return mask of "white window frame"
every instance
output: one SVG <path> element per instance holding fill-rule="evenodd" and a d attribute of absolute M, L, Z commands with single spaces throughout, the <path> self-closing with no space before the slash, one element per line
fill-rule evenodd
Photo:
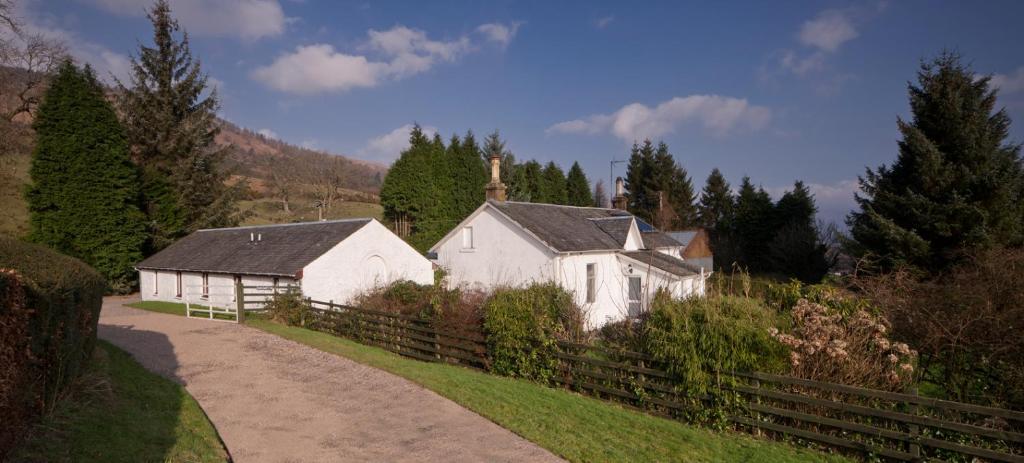
<path fill-rule="evenodd" d="M 175 297 L 179 299 L 182 298 L 182 287 L 183 289 L 182 280 L 182 272 L 177 270 L 176 275 L 176 295 Z"/>
<path fill-rule="evenodd" d="M 461 250 L 465 251 L 471 251 L 475 249 L 473 226 L 467 226 L 462 228 L 461 236 L 462 244 Z"/>
<path fill-rule="evenodd" d="M 155 270 L 153 272 L 153 295 L 159 295 L 159 271 Z"/>
<path fill-rule="evenodd" d="M 596 271 L 597 263 L 586 263 L 586 303 L 592 303 L 596 302 Z"/>
<path fill-rule="evenodd" d="M 201 298 L 204 299 L 209 299 L 209 273 L 203 271 L 202 276 L 202 283 L 201 287 L 202 291 Z"/>

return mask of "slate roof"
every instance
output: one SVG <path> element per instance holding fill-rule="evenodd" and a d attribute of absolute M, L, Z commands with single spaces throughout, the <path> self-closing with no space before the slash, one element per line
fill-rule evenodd
<path fill-rule="evenodd" d="M 620 253 L 623 255 L 674 275 L 685 277 L 700 274 L 701 268 L 685 262 L 681 259 L 667 255 L 661 252 L 648 250 L 642 251 L 628 251 Z"/>
<path fill-rule="evenodd" d="M 646 248 L 651 249 L 656 249 L 668 247 L 684 247 L 684 245 L 675 239 L 669 234 L 658 231 L 654 231 L 652 232 L 646 232 L 642 233 L 642 238 Z"/>
<path fill-rule="evenodd" d="M 304 267 L 371 221 L 367 218 L 317 222 L 199 230 L 178 241 L 136 265 L 137 269 L 149 269 L 295 277 Z M 256 244 L 250 242 L 251 233 L 262 237 Z"/>
<path fill-rule="evenodd" d="M 681 231 L 667 232 L 667 234 L 680 243 L 685 247 L 689 245 L 690 241 L 695 237 L 698 231 L 696 230 L 688 230 L 686 231 Z"/>
<path fill-rule="evenodd" d="M 621 249 L 625 241 L 632 215 L 625 211 L 614 209 L 567 206 L 506 201 L 502 202 L 490 200 L 490 204 L 501 212 L 559 252 L 572 252 Z"/>

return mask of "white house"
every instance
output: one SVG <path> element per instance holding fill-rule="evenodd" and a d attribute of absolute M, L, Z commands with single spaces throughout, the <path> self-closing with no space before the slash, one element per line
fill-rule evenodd
<path fill-rule="evenodd" d="M 203 302 L 227 308 L 235 302 L 234 288 L 237 284 L 259 286 L 299 285 L 304 296 L 317 300 L 345 303 L 362 291 L 398 280 L 409 280 L 422 284 L 433 284 L 432 263 L 375 219 L 352 219 L 346 220 L 199 230 L 139 263 L 136 267 L 140 273 L 140 292 L 143 300 Z"/>
<path fill-rule="evenodd" d="M 449 285 L 487 289 L 502 286 L 522 286 L 537 282 L 554 282 L 573 293 L 577 303 L 587 311 L 590 328 L 596 328 L 608 322 L 639 314 L 647 305 L 658 289 L 665 289 L 677 298 L 703 294 L 707 272 L 680 259 L 683 245 L 623 210 L 504 201 L 504 187 L 498 180 L 497 161 L 492 157 L 492 180 L 487 189 L 488 200 L 454 229 L 431 248 L 431 256 L 447 272 Z M 616 204 L 622 204 L 621 178 L 617 185 Z"/>

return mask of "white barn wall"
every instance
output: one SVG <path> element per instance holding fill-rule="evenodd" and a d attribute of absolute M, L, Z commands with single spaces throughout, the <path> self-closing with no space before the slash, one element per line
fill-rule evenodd
<path fill-rule="evenodd" d="M 448 272 L 448 283 L 453 286 L 477 288 L 492 288 L 498 286 L 523 286 L 535 282 L 554 281 L 555 275 L 550 261 L 556 254 L 542 245 L 511 221 L 489 207 L 485 207 L 461 225 L 434 247 L 439 265 Z M 473 227 L 474 249 L 462 249 L 462 229 L 467 226 Z"/>
<path fill-rule="evenodd" d="M 302 287 L 304 295 L 315 300 L 347 303 L 361 292 L 399 280 L 409 280 L 421 284 L 433 284 L 433 264 L 413 248 L 377 221 L 373 220 L 306 266 L 303 270 Z"/>
<path fill-rule="evenodd" d="M 160 301 L 182 303 L 187 301 L 204 305 L 211 303 L 216 306 L 228 308 L 233 308 L 235 304 L 234 293 L 234 274 L 208 273 L 209 297 L 205 299 L 201 297 L 202 272 L 182 272 L 182 296 L 178 298 L 176 288 L 177 276 L 175 271 L 160 271 L 144 269 L 140 271 L 140 296 L 143 301 Z M 242 283 L 246 286 L 273 286 L 274 277 L 268 276 L 242 275 Z M 296 285 L 294 278 L 278 277 L 278 286 Z M 158 278 L 154 287 L 154 274 Z"/>

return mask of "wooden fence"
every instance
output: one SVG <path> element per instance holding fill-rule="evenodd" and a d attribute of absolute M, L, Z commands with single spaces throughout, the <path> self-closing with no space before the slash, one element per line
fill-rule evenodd
<path fill-rule="evenodd" d="M 595 397 L 616 402 L 654 414 L 688 421 L 708 419 L 708 413 L 720 413 L 720 418 L 748 432 L 897 461 L 912 461 L 929 459 L 963 461 L 980 460 L 1024 463 L 1024 412 L 921 397 L 915 394 L 897 393 L 755 372 L 719 372 L 709 394 L 694 397 L 684 393 L 677 378 L 650 355 L 561 341 L 554 355 L 559 367 L 551 382 Z M 486 371 L 490 366 L 484 334 L 456 331 L 435 326 L 431 320 L 411 316 L 375 311 L 307 299 L 310 317 L 303 322 L 307 328 L 342 336 L 419 360 L 454 364 Z M 267 292 L 242 292 L 242 299 L 258 299 L 262 305 Z M 239 301 L 239 306 L 253 308 L 249 301 Z"/>

